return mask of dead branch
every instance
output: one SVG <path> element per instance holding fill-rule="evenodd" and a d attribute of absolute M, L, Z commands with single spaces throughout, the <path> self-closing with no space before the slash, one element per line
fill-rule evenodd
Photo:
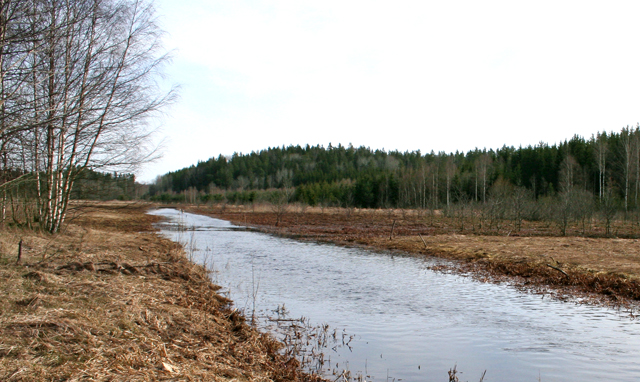
<path fill-rule="evenodd" d="M 429 249 L 428 248 L 427 244 L 421 234 L 418 234 L 423 243 L 425 247 L 425 249 Z"/>
<path fill-rule="evenodd" d="M 546 264 L 547 266 L 560 272 L 566 276 L 569 277 L 569 276 L 566 272 L 559 268 L 555 266 L 549 265 L 551 264 Z"/>

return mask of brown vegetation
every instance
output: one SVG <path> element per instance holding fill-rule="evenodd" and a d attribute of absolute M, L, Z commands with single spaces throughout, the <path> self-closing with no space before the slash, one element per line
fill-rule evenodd
<path fill-rule="evenodd" d="M 65 380 L 145 380 L 200 380 L 281 381 L 310 379 L 299 372 L 296 361 L 279 354 L 281 344 L 247 325 L 243 316 L 231 307 L 228 300 L 216 293 L 219 288 L 210 283 L 206 270 L 187 261 L 182 247 L 153 233 L 151 224 L 158 218 L 144 214 L 149 205 L 131 205 L 111 203 L 83 207 L 62 234 L 52 235 L 8 227 L 0 233 L 0 339 L 0 381 Z M 20 241 L 22 249 L 21 262 L 16 262 Z"/>
<path fill-rule="evenodd" d="M 251 225 L 264 231 L 301 239 L 336 243 L 342 245 L 355 245 L 384 250 L 401 251 L 414 254 L 434 256 L 457 261 L 456 271 L 472 274 L 482 280 L 507 280 L 529 288 L 551 287 L 562 295 L 588 295 L 603 302 L 622 304 L 640 301 L 640 246 L 638 240 L 600 237 L 560 236 L 556 229 L 547 225 L 523 221 L 519 233 L 507 226 L 500 230 L 481 231 L 470 222 L 464 223 L 436 212 L 428 214 L 405 210 L 356 210 L 299 208 L 277 218 L 268 209 L 257 207 L 228 206 L 224 207 L 190 207 L 195 212 L 209 214 L 241 224 Z M 580 226 L 569 226 L 566 232 L 580 233 Z M 624 232 L 625 226 L 620 224 L 619 230 Z M 603 227 L 592 227 L 597 231 Z"/>

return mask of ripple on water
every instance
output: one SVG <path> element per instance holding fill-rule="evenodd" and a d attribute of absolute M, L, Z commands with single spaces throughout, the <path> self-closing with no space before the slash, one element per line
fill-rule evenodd
<path fill-rule="evenodd" d="M 343 347 L 328 353 L 332 363 L 371 375 L 373 380 L 384 381 L 387 376 L 408 381 L 446 381 L 446 371 L 455 365 L 464 372 L 462 380 L 478 381 L 483 370 L 487 370 L 487 381 L 593 381 L 640 381 L 640 356 L 640 324 L 613 310 L 558 301 L 518 291 L 508 286 L 477 282 L 469 278 L 431 271 L 425 268 L 440 261 L 289 240 L 240 229 L 225 221 L 166 209 L 153 212 L 171 219 L 159 226 L 167 237 L 185 242 L 191 240 L 196 243 L 195 260 L 206 257 L 216 270 L 215 281 L 229 290 L 231 298 L 242 308 L 253 305 L 254 293 L 257 311 L 270 312 L 284 304 L 292 317 L 307 316 L 314 324 L 329 323 L 331 327 L 354 336 L 350 349 Z"/>

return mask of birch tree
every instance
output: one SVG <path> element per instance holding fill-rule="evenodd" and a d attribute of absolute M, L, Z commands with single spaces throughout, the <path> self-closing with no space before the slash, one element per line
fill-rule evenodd
<path fill-rule="evenodd" d="M 596 162 L 598 167 L 598 179 L 599 199 L 601 202 L 605 194 L 606 184 L 606 161 L 608 150 L 607 140 L 607 136 L 604 132 L 602 133 L 597 133 L 595 140 L 594 149 L 594 154 L 596 158 Z"/>
<path fill-rule="evenodd" d="M 456 173 L 457 167 L 455 163 L 453 155 L 449 155 L 446 160 L 445 165 L 446 187 L 446 196 L 447 208 L 450 208 L 451 183 Z"/>
<path fill-rule="evenodd" d="M 560 167 L 559 176 L 559 184 L 561 192 L 570 192 L 575 186 L 578 181 L 579 174 L 581 173 L 581 169 L 579 165 L 573 156 L 568 153 L 561 163 Z"/>
<path fill-rule="evenodd" d="M 628 127 L 623 128 L 620 135 L 621 147 L 621 151 L 620 155 L 622 156 L 621 161 L 623 173 L 623 180 L 624 184 L 623 187 L 624 205 L 625 215 L 628 211 L 628 204 L 631 176 L 633 174 L 634 156 L 634 152 L 637 148 L 634 142 L 634 135 L 632 130 Z"/>
<path fill-rule="evenodd" d="M 488 177 L 490 174 L 492 162 L 491 156 L 486 151 L 479 157 L 479 169 L 480 175 L 482 179 L 482 199 L 483 203 L 486 203 L 486 199 L 487 185 Z"/>
<path fill-rule="evenodd" d="M 151 132 L 146 123 L 150 116 L 173 98 L 173 92 L 161 93 L 155 81 L 168 57 L 160 53 L 160 31 L 154 22 L 154 11 L 151 4 L 139 0 L 123 1 L 97 0 L 78 2 L 63 0 L 33 0 L 21 2 L 27 6 L 18 24 L 31 34 L 31 38 L 24 40 L 18 50 L 26 55 L 22 61 L 13 54 L 8 55 L 20 63 L 22 72 L 27 74 L 12 84 L 18 97 L 11 105 L 21 112 L 21 119 L 8 134 L 2 134 L 2 148 L 15 144 L 22 150 L 14 150 L 9 154 L 22 162 L 22 173 L 31 180 L 31 190 L 35 195 L 36 212 L 34 218 L 44 229 L 52 233 L 58 232 L 65 219 L 72 187 L 79 173 L 86 169 L 131 171 L 154 154 L 148 143 Z"/>

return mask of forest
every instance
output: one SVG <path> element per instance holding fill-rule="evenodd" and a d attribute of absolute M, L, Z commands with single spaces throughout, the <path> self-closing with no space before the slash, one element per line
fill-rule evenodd
<path fill-rule="evenodd" d="M 354 208 L 403 208 L 436 210 L 443 209 L 448 213 L 467 206 L 483 206 L 492 216 L 522 220 L 559 219 L 565 226 L 571 222 L 587 219 L 597 213 L 608 223 L 622 212 L 625 219 L 637 218 L 640 207 L 640 126 L 627 126 L 616 132 L 600 132 L 587 139 L 577 135 L 561 143 L 550 145 L 542 142 L 537 145 L 517 148 L 505 146 L 496 150 L 477 149 L 467 152 L 423 154 L 419 151 L 406 152 L 375 150 L 365 147 L 341 146 L 303 146 L 275 147 L 248 154 L 235 153 L 230 157 L 219 156 L 186 168 L 160 176 L 150 187 L 148 196 L 151 200 L 166 202 L 218 202 L 248 204 L 263 201 L 275 203 L 294 202 L 312 206 Z"/>

